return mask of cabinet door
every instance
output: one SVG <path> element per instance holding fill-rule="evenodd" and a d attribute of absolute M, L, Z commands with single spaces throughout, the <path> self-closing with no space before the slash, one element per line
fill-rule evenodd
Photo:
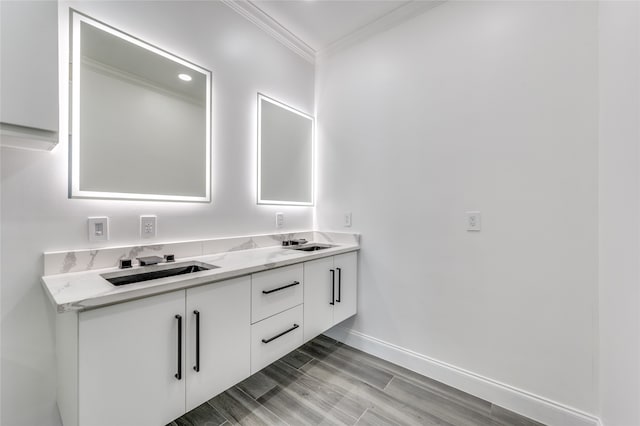
<path fill-rule="evenodd" d="M 347 254 L 338 255 L 334 257 L 334 268 L 336 271 L 336 294 L 333 318 L 333 323 L 336 324 L 356 314 L 357 308 L 357 252 L 345 253 Z"/>
<path fill-rule="evenodd" d="M 333 257 L 304 262 L 304 342 L 308 341 L 331 327 L 333 323 L 334 291 L 332 278 L 333 280 Z"/>
<path fill-rule="evenodd" d="M 94 426 L 151 426 L 164 425 L 182 415 L 185 410 L 185 393 L 184 356 L 180 352 L 184 347 L 184 322 L 185 298 L 183 290 L 79 313 L 79 424 Z M 181 316 L 183 329 L 179 332 L 177 315 Z M 182 373 L 180 379 L 175 376 L 180 369 Z M 179 369 L 178 364 L 180 357 L 182 362 Z"/>
<path fill-rule="evenodd" d="M 244 379 L 250 375 L 250 276 L 240 278 L 188 289 L 187 293 L 187 341 L 186 346 L 187 366 L 186 410 L 190 410 Z M 197 326 L 199 316 L 199 328 Z"/>
<path fill-rule="evenodd" d="M 0 122 L 52 131 L 58 131 L 58 2 L 42 1 L 0 1 Z"/>

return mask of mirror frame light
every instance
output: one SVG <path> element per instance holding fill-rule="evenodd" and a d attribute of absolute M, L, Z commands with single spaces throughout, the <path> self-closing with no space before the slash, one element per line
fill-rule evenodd
<path fill-rule="evenodd" d="M 281 205 L 304 206 L 315 206 L 315 170 L 316 166 L 315 161 L 315 118 L 312 116 L 276 100 L 259 92 L 258 93 L 257 120 L 258 120 L 257 131 L 257 204 L 262 205 Z M 262 199 L 262 184 L 261 180 L 262 172 L 261 157 L 262 143 L 261 139 L 262 129 L 261 116 L 262 118 L 262 101 L 268 102 L 310 120 L 311 122 L 311 186 L 310 190 L 311 198 L 310 202 L 272 200 Z"/>
<path fill-rule="evenodd" d="M 70 198 L 113 199 L 128 200 L 199 202 L 206 203 L 211 202 L 211 155 L 212 145 L 211 136 L 212 132 L 211 121 L 212 101 L 211 97 L 212 73 L 208 70 L 106 24 L 90 17 L 74 9 L 70 9 L 71 15 L 70 35 L 72 68 L 71 81 L 71 113 L 70 160 L 70 171 L 69 194 Z M 80 189 L 80 82 L 81 74 L 80 70 L 81 58 L 80 29 L 83 22 L 138 46 L 169 59 L 206 76 L 206 125 L 205 142 L 206 146 L 205 185 L 205 196 L 191 196 L 164 194 L 127 193 L 99 191 L 88 191 Z"/>

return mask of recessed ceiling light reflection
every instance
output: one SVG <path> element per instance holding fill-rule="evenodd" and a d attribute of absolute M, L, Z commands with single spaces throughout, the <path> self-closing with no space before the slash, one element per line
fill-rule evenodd
<path fill-rule="evenodd" d="M 187 74 L 182 73 L 177 76 L 182 80 L 188 82 L 192 80 L 192 78 L 191 76 Z"/>

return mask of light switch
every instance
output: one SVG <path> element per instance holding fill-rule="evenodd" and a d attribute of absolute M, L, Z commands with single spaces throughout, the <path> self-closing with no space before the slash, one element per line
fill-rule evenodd
<path fill-rule="evenodd" d="M 88 217 L 88 231 L 89 241 L 93 242 L 102 241 L 109 241 L 109 217 Z"/>
<path fill-rule="evenodd" d="M 481 212 L 479 211 L 467 211 L 466 214 L 467 227 L 467 231 L 481 231 Z"/>
<path fill-rule="evenodd" d="M 155 238 L 157 234 L 157 217 L 154 215 L 147 215 L 143 216 L 140 216 L 140 236 L 143 238 Z"/>
<path fill-rule="evenodd" d="M 280 212 L 279 212 L 277 213 L 276 214 L 276 228 L 282 228 L 284 225 L 284 213 Z"/>

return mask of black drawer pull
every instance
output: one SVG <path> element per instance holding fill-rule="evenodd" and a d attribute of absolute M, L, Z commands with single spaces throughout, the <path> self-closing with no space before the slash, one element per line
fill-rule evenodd
<path fill-rule="evenodd" d="M 200 313 L 197 309 L 192 312 L 196 315 L 196 340 L 195 344 L 196 348 L 196 365 L 192 368 L 197 372 L 201 371 L 200 370 Z"/>
<path fill-rule="evenodd" d="M 340 303 L 341 301 L 341 268 L 336 268 L 336 269 L 338 272 L 338 295 L 336 301 L 336 302 Z"/>
<path fill-rule="evenodd" d="M 175 317 L 178 321 L 178 358 L 177 356 L 178 362 L 178 370 L 176 374 L 174 375 L 176 379 L 181 380 L 182 376 L 182 344 L 181 346 L 182 340 L 182 316 L 180 315 L 175 315 Z"/>
<path fill-rule="evenodd" d="M 289 288 L 300 284 L 300 282 L 296 281 L 295 281 L 290 284 L 277 288 L 270 290 L 263 290 L 262 293 L 264 294 L 268 294 L 272 293 Z"/>
<path fill-rule="evenodd" d="M 291 328 L 275 336 L 268 339 L 262 339 L 262 342 L 266 344 L 298 328 L 299 328 L 299 325 L 298 324 L 294 324 Z"/>

